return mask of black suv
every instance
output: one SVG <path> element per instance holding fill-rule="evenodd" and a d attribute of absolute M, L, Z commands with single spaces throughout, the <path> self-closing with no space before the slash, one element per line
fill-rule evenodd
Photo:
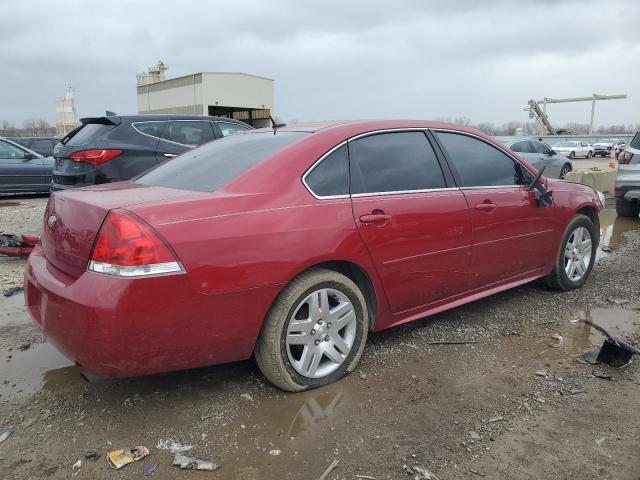
<path fill-rule="evenodd" d="M 252 129 L 249 125 L 232 119 L 219 117 L 187 115 L 132 115 L 130 116 L 110 116 L 81 119 L 81 125 L 63 138 L 54 150 L 55 165 L 53 173 L 52 190 L 59 190 L 118 181 L 127 180 L 189 149 L 215 139 Z"/>

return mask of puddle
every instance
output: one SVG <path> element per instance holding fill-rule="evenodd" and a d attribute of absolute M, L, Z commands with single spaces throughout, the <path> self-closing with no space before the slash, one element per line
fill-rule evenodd
<path fill-rule="evenodd" d="M 20 202 L 14 201 L 0 201 L 0 207 L 4 207 L 19 206 L 20 204 Z"/>
<path fill-rule="evenodd" d="M 596 260 L 608 254 L 602 251 L 601 246 L 607 246 L 614 250 L 619 247 L 623 239 L 623 233 L 628 231 L 640 229 L 640 222 L 638 219 L 618 217 L 614 209 L 605 209 L 599 213 L 600 223 L 600 246 L 597 251 L 596 256 Z"/>
<path fill-rule="evenodd" d="M 0 352 L 0 402 L 22 400 L 27 398 L 41 389 L 51 389 L 60 388 L 80 381 L 79 370 L 49 343 L 34 343 L 27 350 L 21 351 L 15 348 L 9 351 L 4 347 Z M 31 323 L 24 306 L 24 296 L 19 293 L 9 298 L 0 297 L 0 331 L 15 331 Z"/>

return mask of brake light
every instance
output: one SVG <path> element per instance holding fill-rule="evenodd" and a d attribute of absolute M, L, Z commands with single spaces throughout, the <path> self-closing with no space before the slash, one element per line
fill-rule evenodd
<path fill-rule="evenodd" d="M 625 151 L 620 152 L 618 159 L 619 164 L 629 164 L 631 161 L 634 155 L 629 151 Z"/>
<path fill-rule="evenodd" d="M 72 161 L 90 164 L 93 166 L 98 166 L 109 161 L 123 153 L 122 150 L 112 149 L 99 149 L 95 150 L 89 150 L 74 152 L 69 157 Z"/>
<path fill-rule="evenodd" d="M 88 270 L 104 274 L 125 277 L 133 277 L 177 273 L 184 273 L 184 270 L 171 250 L 153 229 L 136 216 L 125 211 L 119 210 L 113 210 L 107 216 L 98 233 L 90 259 Z"/>
<path fill-rule="evenodd" d="M 617 197 L 624 197 L 625 192 L 624 191 L 624 190 L 619 188 L 615 188 L 614 191 L 614 196 Z"/>

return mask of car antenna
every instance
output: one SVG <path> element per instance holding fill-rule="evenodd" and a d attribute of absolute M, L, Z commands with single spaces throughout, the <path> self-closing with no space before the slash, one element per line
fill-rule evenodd
<path fill-rule="evenodd" d="M 269 114 L 269 118 L 271 122 L 271 124 L 274 134 L 275 135 L 277 131 L 277 128 L 283 127 L 287 125 L 284 123 L 277 123 L 276 121 L 271 114 Z"/>

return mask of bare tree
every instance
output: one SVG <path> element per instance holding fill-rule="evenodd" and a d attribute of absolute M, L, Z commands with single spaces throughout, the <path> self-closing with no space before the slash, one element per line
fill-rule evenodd
<path fill-rule="evenodd" d="M 36 128 L 37 132 L 36 135 L 41 136 L 47 136 L 49 133 L 51 128 L 47 121 L 43 119 L 36 119 Z"/>
<path fill-rule="evenodd" d="M 4 137 L 11 137 L 16 135 L 17 130 L 14 122 L 6 120 L 2 120 L 0 123 L 1 132 L 0 134 Z"/>

